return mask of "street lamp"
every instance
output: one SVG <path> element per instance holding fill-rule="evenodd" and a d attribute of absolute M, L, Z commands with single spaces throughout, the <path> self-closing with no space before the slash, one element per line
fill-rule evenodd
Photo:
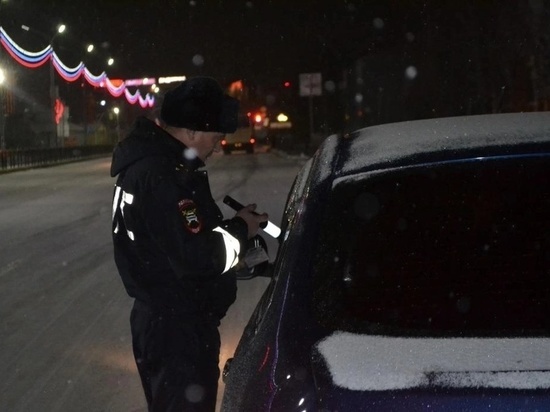
<path fill-rule="evenodd" d="M 88 136 L 88 119 L 89 111 L 88 113 L 89 104 L 87 95 L 86 90 L 86 85 L 84 79 L 81 84 L 82 92 L 82 118 L 84 133 L 84 144 L 87 144 Z M 92 54 L 95 48 L 94 44 L 89 43 L 86 47 L 87 54 Z"/>
<path fill-rule="evenodd" d="M 117 138 L 119 142 L 120 140 L 120 127 L 119 116 L 120 110 L 118 107 L 114 107 L 113 110 L 114 115 L 115 113 L 116 119 L 116 124 Z"/>
<path fill-rule="evenodd" d="M 106 54 L 106 50 L 109 46 L 107 42 L 99 45 L 97 48 L 96 45 L 90 43 L 86 45 L 86 51 L 90 56 L 95 56 L 94 61 L 95 64 L 92 66 L 96 66 L 99 58 L 101 58 L 101 66 L 95 67 L 103 71 L 103 65 L 104 63 L 110 66 L 114 65 L 115 60 L 111 55 L 104 61 L 103 60 Z M 88 68 L 90 68 L 90 64 L 87 64 Z"/>

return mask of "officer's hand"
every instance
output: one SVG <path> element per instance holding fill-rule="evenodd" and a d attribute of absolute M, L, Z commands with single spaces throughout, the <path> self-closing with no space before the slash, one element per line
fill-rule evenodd
<path fill-rule="evenodd" d="M 259 229 L 260 223 L 268 221 L 268 214 L 266 213 L 259 214 L 254 212 L 256 208 L 256 204 L 249 204 L 239 211 L 235 216 L 239 216 L 247 223 L 248 229 L 248 238 L 250 239 L 256 235 Z"/>

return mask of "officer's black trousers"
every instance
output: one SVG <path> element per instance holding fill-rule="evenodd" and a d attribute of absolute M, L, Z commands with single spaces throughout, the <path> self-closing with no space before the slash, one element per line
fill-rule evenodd
<path fill-rule="evenodd" d="M 142 303 L 136 301 L 130 317 L 134 355 L 150 412 L 215 411 L 219 371 L 220 337 L 216 322 L 203 322 L 183 316 L 169 316 L 152 311 Z"/>

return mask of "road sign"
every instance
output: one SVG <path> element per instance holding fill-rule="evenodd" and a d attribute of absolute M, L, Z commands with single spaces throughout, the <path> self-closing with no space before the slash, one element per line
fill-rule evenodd
<path fill-rule="evenodd" d="M 321 73 L 303 73 L 299 75 L 300 91 L 300 96 L 320 96 L 322 93 L 322 78 Z"/>

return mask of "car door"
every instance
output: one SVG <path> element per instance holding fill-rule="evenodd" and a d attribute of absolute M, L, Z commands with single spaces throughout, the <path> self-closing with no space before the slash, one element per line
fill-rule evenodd
<path fill-rule="evenodd" d="M 296 214 L 300 209 L 300 203 L 303 199 L 311 167 L 311 159 L 304 166 L 297 176 L 288 195 L 282 222 L 282 231 L 281 238 L 272 279 L 259 301 L 245 328 L 234 355 L 229 364 L 224 370 L 224 380 L 226 384 L 222 409 L 227 411 L 240 410 L 254 410 L 262 405 L 263 400 L 268 398 L 270 376 L 265 366 L 269 358 L 273 356 L 274 341 L 279 317 L 278 309 L 280 305 L 273 303 L 281 303 L 282 290 L 284 289 L 285 274 L 281 269 L 284 265 L 285 257 L 291 250 L 286 243 L 290 232 L 292 232 Z"/>

